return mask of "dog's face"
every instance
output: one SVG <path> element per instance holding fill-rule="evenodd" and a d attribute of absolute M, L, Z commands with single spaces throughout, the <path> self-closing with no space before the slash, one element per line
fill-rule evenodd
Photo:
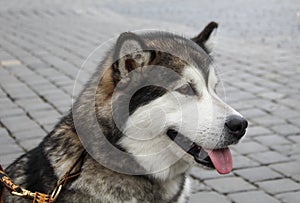
<path fill-rule="evenodd" d="M 138 35 L 131 33 L 124 33 L 118 39 L 114 56 L 116 61 L 112 66 L 114 81 L 116 85 L 116 90 L 112 99 L 112 104 L 115 108 L 114 114 L 116 124 L 124 134 L 118 142 L 120 146 L 133 155 L 137 161 L 150 173 L 159 178 L 164 179 L 186 170 L 191 164 L 196 163 L 215 168 L 221 174 L 229 173 L 232 168 L 232 162 L 229 145 L 236 144 L 245 133 L 247 122 L 239 113 L 222 101 L 216 94 L 216 88 L 219 81 L 209 53 L 211 48 L 207 46 L 211 35 L 217 25 L 211 22 L 199 35 L 191 40 L 164 32 Z M 121 116 L 126 114 L 125 119 L 120 121 Z M 119 109 L 128 109 L 127 114 Z"/>

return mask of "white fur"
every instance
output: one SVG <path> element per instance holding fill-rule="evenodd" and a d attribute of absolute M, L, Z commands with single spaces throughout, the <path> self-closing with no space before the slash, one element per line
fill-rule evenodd
<path fill-rule="evenodd" d="M 163 185 L 163 187 L 165 190 L 166 191 L 165 196 L 166 199 L 172 199 L 178 192 L 178 191 L 182 189 L 180 188 L 183 187 L 182 190 L 180 195 L 177 201 L 175 202 L 180 203 L 184 203 L 189 196 L 191 191 L 191 184 L 190 177 L 185 177 L 184 184 L 183 186 L 182 185 L 182 177 L 180 176 L 176 177 L 170 180 L 166 181 Z"/>
<path fill-rule="evenodd" d="M 191 182 L 190 177 L 187 177 L 185 181 L 184 188 L 177 202 L 179 203 L 183 203 L 187 201 L 185 200 L 188 199 L 189 195 L 190 197 L 191 189 Z"/>
<path fill-rule="evenodd" d="M 124 131 L 125 136 L 120 139 L 120 144 L 133 154 L 140 164 L 145 167 L 149 173 L 153 174 L 157 178 L 164 180 L 171 178 L 187 170 L 189 166 L 182 160 L 176 163 L 186 152 L 178 150 L 178 146 L 165 135 L 165 133 L 168 127 L 167 119 L 168 112 L 176 111 L 177 108 L 176 101 L 171 94 L 166 94 L 147 105 L 141 108 L 137 109 L 135 113 L 131 115 Z"/>

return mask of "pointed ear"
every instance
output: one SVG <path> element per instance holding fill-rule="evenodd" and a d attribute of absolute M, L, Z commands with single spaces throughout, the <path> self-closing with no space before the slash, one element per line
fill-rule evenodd
<path fill-rule="evenodd" d="M 117 41 L 115 48 L 114 59 L 115 63 L 113 65 L 113 69 L 118 73 L 120 77 L 119 79 L 126 78 L 129 72 L 135 69 L 136 68 L 141 67 L 145 65 L 147 65 L 152 61 L 153 57 L 153 51 L 147 50 L 147 47 L 142 39 L 137 35 L 133 33 L 129 32 L 125 32 L 120 35 Z"/>
<path fill-rule="evenodd" d="M 202 31 L 199 35 L 191 39 L 193 41 L 199 45 L 201 47 L 209 54 L 210 54 L 213 48 L 214 43 L 213 34 L 214 36 L 218 27 L 218 24 L 215 22 L 210 22 Z"/>

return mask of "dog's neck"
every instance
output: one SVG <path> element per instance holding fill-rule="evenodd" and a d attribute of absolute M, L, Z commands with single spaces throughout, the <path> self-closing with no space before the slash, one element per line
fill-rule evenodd
<path fill-rule="evenodd" d="M 96 188 L 104 179 L 108 179 L 107 181 L 111 183 L 116 182 L 114 178 L 118 177 L 118 180 L 122 180 L 120 184 L 122 184 L 122 188 L 126 187 L 126 190 L 131 191 L 137 191 L 136 187 L 139 187 L 140 182 L 145 182 L 141 185 L 148 188 L 142 188 L 149 191 L 149 198 L 155 199 L 149 202 L 185 202 L 181 199 L 187 197 L 190 191 L 190 181 L 186 173 L 177 174 L 172 177 L 165 180 L 158 179 L 153 177 L 153 173 L 151 176 L 147 175 L 143 175 L 139 176 L 133 175 L 121 174 L 111 170 L 104 167 L 92 158 L 89 155 L 83 168 L 83 175 L 71 186 L 84 189 L 85 185 L 89 188 L 86 189 Z M 102 191 L 96 189 L 88 195 L 95 197 L 103 196 Z M 93 176 L 93 181 L 90 183 L 91 173 Z M 119 184 L 113 184 L 116 188 Z M 110 192 L 114 193 L 113 188 Z M 120 195 L 120 199 L 123 195 Z M 110 178 L 107 177 L 111 177 L 111 181 Z M 86 185 L 88 183 L 90 185 Z"/>
<path fill-rule="evenodd" d="M 96 185 L 108 176 L 102 177 L 103 175 L 111 174 L 111 177 L 119 176 L 128 180 L 128 182 L 132 182 L 132 187 L 135 187 L 133 182 L 138 181 L 147 182 L 147 186 L 149 183 L 149 190 L 152 190 L 154 198 L 166 200 L 173 200 L 181 198 L 177 196 L 186 188 L 186 173 L 190 166 L 182 160 L 177 161 L 176 163 L 166 169 L 143 177 L 151 177 L 149 178 L 141 178 L 144 176 L 133 176 L 118 173 L 104 167 L 90 156 L 88 155 L 86 159 L 86 163 L 83 164 L 82 176 L 75 180 L 72 186 L 78 189 L 84 189 L 84 187 L 92 188 L 89 184 Z M 53 132 L 48 136 L 45 139 L 43 143 L 46 157 L 48 158 L 53 168 L 57 178 L 61 178 L 64 174 L 78 158 L 84 148 L 81 144 L 79 139 L 76 133 L 71 126 L 64 125 L 64 128 L 57 128 L 58 130 Z M 99 194 L 95 191 L 88 195 L 95 197 L 95 198 L 104 194 Z M 96 177 L 90 182 L 91 175 Z M 53 141 L 57 143 L 54 148 Z M 52 145 L 48 145 L 47 142 L 52 143 Z M 84 179 L 88 177 L 88 181 Z M 63 146 L 68 146 L 68 148 Z"/>

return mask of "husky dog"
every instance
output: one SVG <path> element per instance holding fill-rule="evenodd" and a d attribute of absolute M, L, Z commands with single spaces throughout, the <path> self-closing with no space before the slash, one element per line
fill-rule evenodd
<path fill-rule="evenodd" d="M 190 190 L 189 169 L 194 165 L 203 165 L 209 168 L 214 168 L 221 174 L 226 174 L 232 171 L 232 158 L 228 146 L 237 143 L 245 133 L 247 126 L 247 121 L 236 111 L 221 100 L 216 93 L 216 87 L 218 80 L 210 55 L 211 50 L 210 43 L 212 33 L 217 29 L 217 23 L 211 21 L 199 35 L 191 39 L 165 32 L 135 33 L 128 32 L 121 34 L 77 99 L 73 106 L 72 111 L 64 117 L 36 148 L 23 155 L 6 169 L 7 174 L 18 184 L 31 191 L 36 191 L 46 193 L 51 192 L 56 183 L 81 155 L 84 149 L 88 152 L 77 169 L 81 171 L 81 175 L 65 184 L 56 202 L 99 202 L 104 203 L 113 202 L 187 202 Z M 31 202 L 6 194 L 5 202 Z"/>

